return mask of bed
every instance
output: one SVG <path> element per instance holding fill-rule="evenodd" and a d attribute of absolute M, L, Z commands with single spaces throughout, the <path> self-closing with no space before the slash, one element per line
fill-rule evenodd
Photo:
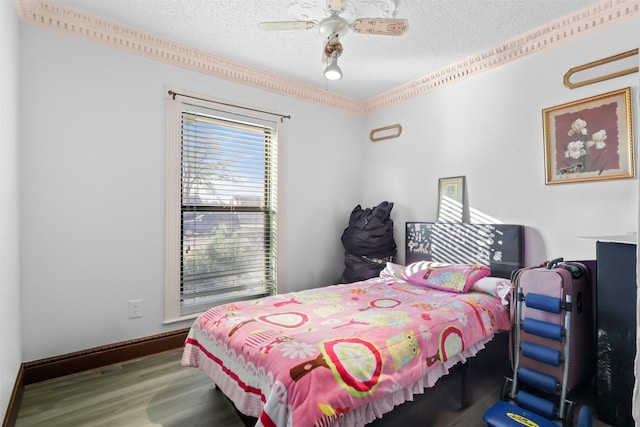
<path fill-rule="evenodd" d="M 510 329 L 506 297 L 509 273 L 523 265 L 523 227 L 518 225 L 488 224 L 445 224 L 407 221 L 405 244 L 407 265 L 388 264 L 378 277 L 359 282 L 335 285 L 218 306 L 199 316 L 192 326 L 185 343 L 182 365 L 201 368 L 244 415 L 256 418 L 256 426 L 361 426 L 374 420 L 431 386 L 456 365 L 479 353 L 497 332 Z"/>

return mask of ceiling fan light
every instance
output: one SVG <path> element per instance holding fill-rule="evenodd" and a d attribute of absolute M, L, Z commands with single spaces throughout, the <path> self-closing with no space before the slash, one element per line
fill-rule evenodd
<path fill-rule="evenodd" d="M 332 56 L 330 64 L 326 68 L 324 72 L 325 78 L 329 80 L 337 80 L 341 79 L 343 75 L 341 70 L 337 63 L 337 56 Z"/>

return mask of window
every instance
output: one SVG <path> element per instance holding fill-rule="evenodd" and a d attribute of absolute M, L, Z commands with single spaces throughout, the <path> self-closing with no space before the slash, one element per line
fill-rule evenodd
<path fill-rule="evenodd" d="M 167 186 L 166 321 L 191 318 L 215 305 L 274 294 L 276 285 L 276 226 L 277 122 L 270 121 L 253 110 L 247 115 L 247 110 L 219 105 L 189 96 L 175 95 L 168 100 Z"/>

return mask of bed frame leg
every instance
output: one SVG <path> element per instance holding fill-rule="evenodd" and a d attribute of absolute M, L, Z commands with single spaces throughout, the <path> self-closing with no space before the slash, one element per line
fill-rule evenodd
<path fill-rule="evenodd" d="M 470 405 L 471 401 L 470 371 L 470 365 L 468 360 L 462 364 L 461 368 L 461 377 L 460 375 L 461 383 L 461 396 L 460 394 L 461 409 L 465 409 Z"/>

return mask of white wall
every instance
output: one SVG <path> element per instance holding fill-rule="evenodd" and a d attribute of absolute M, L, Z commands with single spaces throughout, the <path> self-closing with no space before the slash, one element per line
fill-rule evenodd
<path fill-rule="evenodd" d="M 25 362 L 189 326 L 188 322 L 163 326 L 164 289 L 165 100 L 167 85 L 292 116 L 285 124 L 280 142 L 279 237 L 279 291 L 298 290 L 312 284 L 334 283 L 341 275 L 342 252 L 340 237 L 352 208 L 361 198 L 361 150 L 349 115 L 193 72 L 84 41 L 24 25 L 21 36 L 21 139 L 23 344 Z M 143 299 L 143 318 L 128 319 L 127 302 L 131 299 Z"/>
<path fill-rule="evenodd" d="M 20 246 L 19 235 L 19 182 L 18 159 L 19 155 L 18 110 L 18 52 L 19 24 L 12 1 L 0 0 L 0 50 L 2 57 L 0 64 L 0 344 L 0 418 L 4 418 L 19 368 L 22 361 L 22 345 L 20 323 L 20 267 L 19 250 Z"/>
<path fill-rule="evenodd" d="M 384 197 L 395 202 L 396 239 L 404 240 L 404 223 L 409 220 L 436 220 L 438 178 L 465 175 L 470 206 L 504 223 L 525 224 L 527 240 L 526 255 L 529 266 L 551 258 L 595 259 L 595 241 L 577 238 L 583 236 L 627 234 L 638 230 L 638 179 L 553 185 L 545 185 L 542 109 L 631 86 L 637 118 L 638 77 L 634 74 L 575 89 L 568 89 L 563 84 L 563 76 L 569 68 L 639 47 L 637 33 L 640 21 L 636 19 L 614 27 L 530 56 L 461 82 L 411 100 L 401 105 L 370 116 L 366 119 L 369 129 L 396 123 L 402 124 L 402 134 L 398 139 L 366 144 L 365 161 L 364 200 L 370 204 Z"/>

